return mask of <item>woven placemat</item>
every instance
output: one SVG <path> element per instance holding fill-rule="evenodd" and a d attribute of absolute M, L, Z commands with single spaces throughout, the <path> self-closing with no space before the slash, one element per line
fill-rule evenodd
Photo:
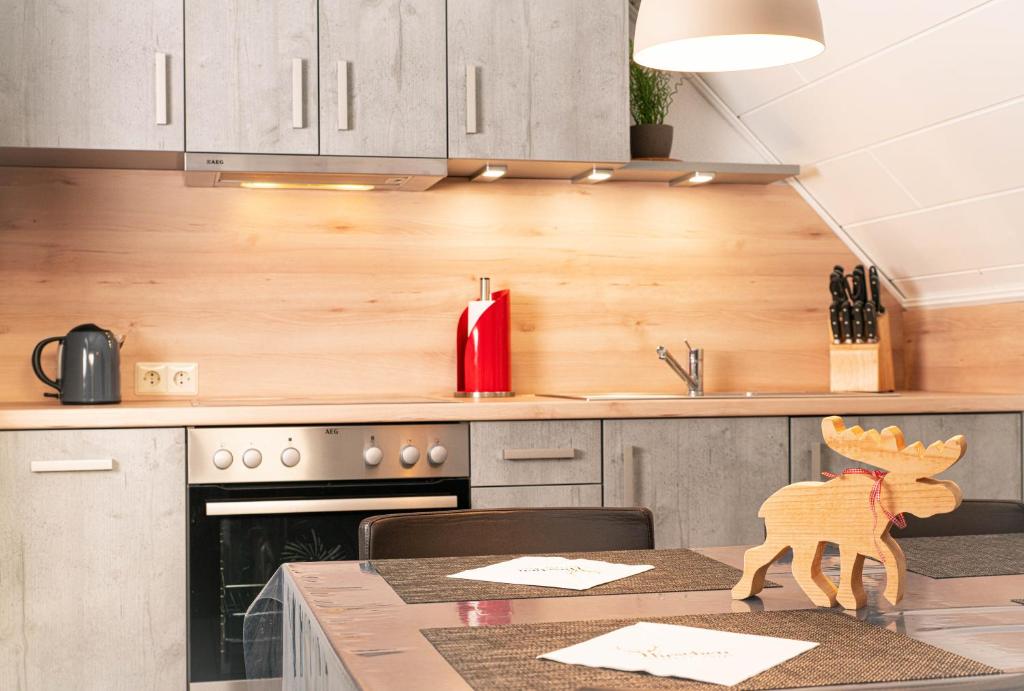
<path fill-rule="evenodd" d="M 1024 574 L 1024 533 L 1007 534 L 904 538 L 897 540 L 906 555 L 908 570 L 936 579 L 984 576 L 1015 575 Z"/>
<path fill-rule="evenodd" d="M 818 647 L 730 688 L 753 690 L 864 683 L 890 683 L 917 680 L 999 674 L 1000 670 L 830 610 L 803 610 L 691 615 L 657 618 L 429 629 L 420 631 L 472 688 L 493 691 L 532 688 L 567 690 L 589 687 L 624 689 L 708 689 L 724 687 L 702 682 L 579 666 L 535 659 L 537 655 L 560 649 L 639 621 L 648 621 L 820 642 Z"/>
<path fill-rule="evenodd" d="M 547 587 L 505 584 L 446 578 L 451 574 L 509 560 L 522 555 L 501 555 L 442 558 L 375 560 L 371 563 L 406 604 L 557 597 L 566 597 L 716 590 L 729 590 L 738 582 L 742 574 L 738 569 L 690 550 L 676 549 L 558 553 L 546 556 L 562 556 L 568 558 L 583 558 L 622 564 L 651 564 L 655 569 L 583 591 Z M 776 583 L 766 582 L 766 587 L 779 587 Z"/>

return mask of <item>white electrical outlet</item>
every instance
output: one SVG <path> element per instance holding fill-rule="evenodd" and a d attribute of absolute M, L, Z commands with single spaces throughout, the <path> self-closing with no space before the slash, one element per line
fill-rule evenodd
<path fill-rule="evenodd" d="M 194 395 L 198 394 L 198 363 L 167 363 L 168 385 L 167 392 L 171 395 Z"/>
<path fill-rule="evenodd" d="M 152 363 L 140 362 L 135 364 L 135 393 L 141 395 L 153 395 L 162 394 L 167 392 L 167 367 L 162 363 Z"/>
<path fill-rule="evenodd" d="M 186 396 L 198 394 L 198 363 L 138 362 L 135 366 L 135 392 L 139 395 L 159 395 Z"/>

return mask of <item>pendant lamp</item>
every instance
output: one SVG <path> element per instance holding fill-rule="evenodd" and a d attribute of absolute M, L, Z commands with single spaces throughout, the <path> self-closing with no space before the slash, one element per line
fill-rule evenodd
<path fill-rule="evenodd" d="M 825 47 L 818 0 L 642 0 L 637 17 L 634 39 L 634 60 L 641 65 L 660 70 L 686 72 L 719 72 L 772 67 L 801 61 L 819 55 Z"/>

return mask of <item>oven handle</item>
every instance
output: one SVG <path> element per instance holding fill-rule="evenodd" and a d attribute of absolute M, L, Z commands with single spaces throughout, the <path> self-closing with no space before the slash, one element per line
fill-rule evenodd
<path fill-rule="evenodd" d="M 458 508 L 458 497 L 453 495 L 441 495 L 437 496 L 413 496 L 395 497 L 288 500 L 238 501 L 230 502 L 206 502 L 206 516 L 229 516 L 308 513 L 319 512 L 387 511 L 429 509 L 451 509 Z"/>

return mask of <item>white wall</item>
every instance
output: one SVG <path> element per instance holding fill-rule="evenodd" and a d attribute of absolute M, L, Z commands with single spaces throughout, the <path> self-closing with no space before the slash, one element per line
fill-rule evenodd
<path fill-rule="evenodd" d="M 820 0 L 828 49 L 817 58 L 792 66 L 747 72 L 702 75 L 706 82 L 771 153 L 783 162 L 801 164 L 806 170 L 799 180 L 845 235 L 892 280 L 908 306 L 989 302 L 1024 298 L 1024 0 Z"/>

